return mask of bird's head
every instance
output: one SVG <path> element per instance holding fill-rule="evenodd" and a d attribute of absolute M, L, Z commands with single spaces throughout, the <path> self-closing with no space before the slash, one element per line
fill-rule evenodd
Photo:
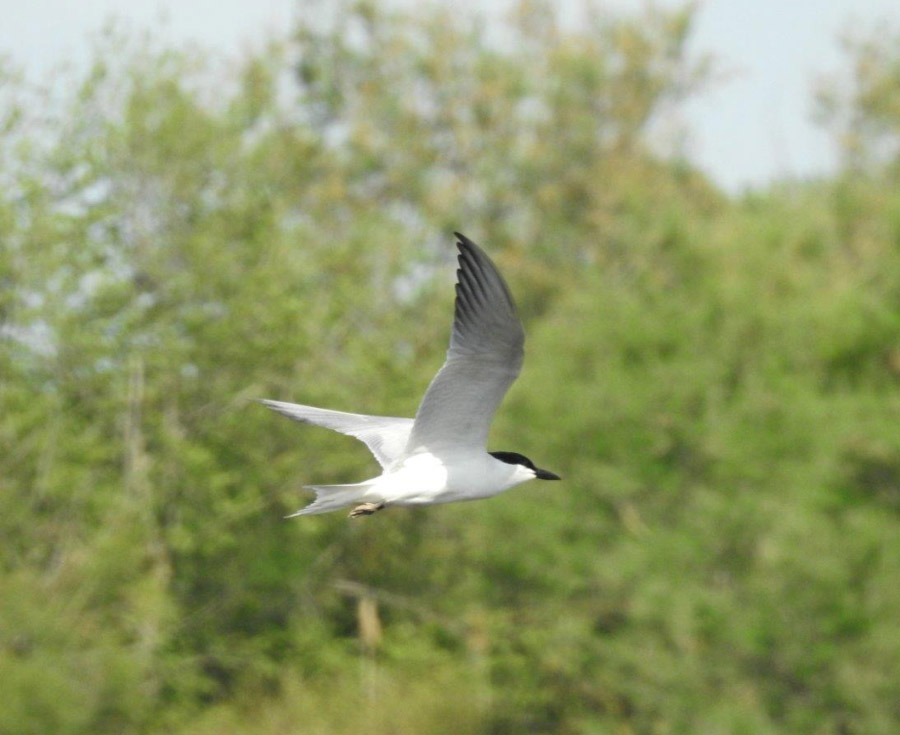
<path fill-rule="evenodd" d="M 499 451 L 500 452 L 489 452 L 490 455 L 506 464 L 515 465 L 521 468 L 521 472 L 525 475 L 521 481 L 532 479 L 551 480 L 561 480 L 561 477 L 552 472 L 536 467 L 530 459 L 519 453 Z"/>

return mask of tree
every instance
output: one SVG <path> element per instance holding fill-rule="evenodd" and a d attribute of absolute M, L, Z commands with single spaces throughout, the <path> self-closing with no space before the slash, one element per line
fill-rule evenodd
<path fill-rule="evenodd" d="M 849 165 L 855 169 L 887 164 L 896 170 L 900 146 L 900 57 L 897 50 L 900 39 L 895 29 L 886 25 L 868 34 L 857 32 L 846 36 L 842 41 L 848 69 L 845 73 L 826 77 L 820 82 L 817 92 L 817 112 L 820 119 L 832 129 Z"/>
<path fill-rule="evenodd" d="M 294 34 L 220 68 L 201 55 L 113 31 L 100 40 L 92 69 L 43 95 L 4 71 L 0 190 L 0 440 L 13 450 L 0 457 L 0 531 L 4 540 L 0 618 L 0 730 L 12 732 L 285 732 L 303 723 L 304 732 L 642 732 L 731 731 L 888 733 L 895 729 L 896 501 L 899 462 L 895 426 L 897 256 L 890 224 L 895 189 L 846 197 L 822 184 L 729 201 L 684 162 L 660 155 L 649 142 L 654 125 L 703 84 L 710 67 L 685 52 L 692 8 L 630 16 L 590 15 L 578 30 L 563 29 L 548 2 L 517 5 L 498 43 L 478 19 L 439 7 L 398 13 L 364 2 L 303 19 Z M 498 417 L 492 449 L 519 448 L 565 474 L 562 490 L 527 487 L 488 502 L 426 510 L 396 509 L 371 523 L 350 524 L 338 514 L 285 523 L 304 483 L 353 481 L 376 471 L 364 449 L 345 439 L 285 422 L 249 400 L 265 397 L 409 416 L 446 350 L 451 302 L 452 229 L 463 229 L 494 254 L 519 300 L 529 336 L 526 369 Z"/>

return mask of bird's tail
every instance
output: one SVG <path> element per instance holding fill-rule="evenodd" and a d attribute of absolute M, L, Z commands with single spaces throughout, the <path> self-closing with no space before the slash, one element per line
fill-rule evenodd
<path fill-rule="evenodd" d="M 356 503 L 366 502 L 373 499 L 367 494 L 372 484 L 369 480 L 361 483 L 337 485 L 318 485 L 304 486 L 308 489 L 315 491 L 317 497 L 313 502 L 302 509 L 288 516 L 290 518 L 302 515 L 320 514 L 340 509 Z"/>

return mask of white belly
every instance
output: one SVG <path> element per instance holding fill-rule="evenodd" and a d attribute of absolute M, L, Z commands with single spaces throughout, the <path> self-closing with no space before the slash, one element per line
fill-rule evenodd
<path fill-rule="evenodd" d="M 517 477 L 513 466 L 498 461 L 486 454 L 438 457 L 429 453 L 420 453 L 406 459 L 399 465 L 375 480 L 368 495 L 390 504 L 399 505 L 431 504 L 483 498 L 498 494 L 523 481 Z"/>

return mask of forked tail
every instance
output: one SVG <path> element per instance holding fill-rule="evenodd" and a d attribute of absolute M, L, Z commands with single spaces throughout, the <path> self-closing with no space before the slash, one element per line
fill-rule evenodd
<path fill-rule="evenodd" d="M 297 512 L 290 514 L 287 518 L 305 515 L 319 514 L 334 511 L 354 504 L 372 500 L 367 494 L 372 482 L 362 482 L 362 483 L 338 485 L 318 485 L 304 486 L 308 489 L 315 491 L 316 497 L 313 502 Z"/>

